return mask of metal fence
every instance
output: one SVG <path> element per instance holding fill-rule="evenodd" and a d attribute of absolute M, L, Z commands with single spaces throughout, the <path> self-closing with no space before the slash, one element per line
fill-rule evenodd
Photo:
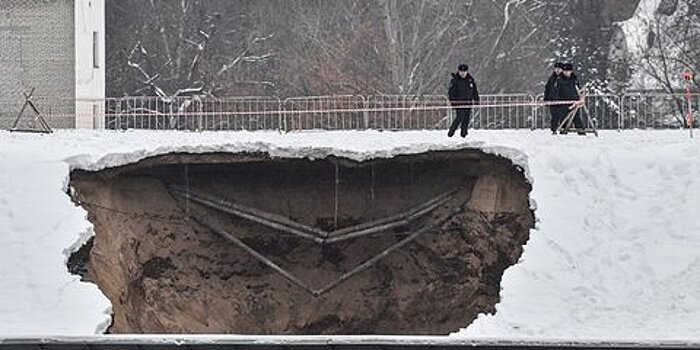
<path fill-rule="evenodd" d="M 355 95 L 289 97 L 283 101 L 276 97 L 195 98 L 185 97 L 166 99 L 155 97 L 125 97 L 88 101 L 55 101 L 39 98 L 35 101 L 51 128 L 71 128 L 75 125 L 110 129 L 203 130 L 274 130 L 285 131 L 318 129 L 323 130 L 355 130 L 368 129 L 391 130 L 442 129 L 449 127 L 454 113 L 445 95 L 375 95 L 366 97 Z M 598 129 L 679 128 L 684 126 L 688 105 L 685 94 L 648 93 L 620 94 L 595 94 L 587 96 L 584 118 L 589 118 Z M 542 95 L 518 94 L 482 95 L 480 104 L 473 109 L 471 127 L 477 129 L 545 129 L 549 127 L 549 108 L 544 106 Z M 22 101 L 0 102 L 0 128 L 9 128 L 22 107 Z M 700 94 L 694 94 L 691 101 L 696 122 L 700 116 Z M 32 123 L 31 112 L 22 122 Z"/>
<path fill-rule="evenodd" d="M 279 114 L 280 119 L 284 121 L 285 130 L 306 130 L 313 129 L 336 130 L 362 129 L 366 128 L 366 117 L 364 112 L 365 100 L 363 96 L 347 95 L 339 95 L 337 96 L 321 96 L 297 97 L 285 99 L 283 105 L 283 114 L 281 110 Z"/>
<path fill-rule="evenodd" d="M 688 104 L 685 94 L 679 94 L 639 93 L 637 94 L 628 94 L 621 97 L 622 113 L 619 121 L 621 128 L 680 128 L 684 126 L 684 120 L 688 113 Z M 698 109 L 700 106 L 700 96 L 696 94 L 691 96 L 691 102 L 696 127 L 699 116 Z"/>
<path fill-rule="evenodd" d="M 472 123 L 472 127 L 476 129 L 520 129 L 525 128 L 532 129 L 533 125 L 532 121 L 535 108 L 535 99 L 532 95 L 524 94 L 499 94 L 495 95 L 481 95 L 480 108 L 473 110 Z"/>
<path fill-rule="evenodd" d="M 122 98 L 106 98 L 105 117 L 105 128 L 110 129 L 156 129 L 179 130 L 275 130 L 283 128 L 280 112 L 282 104 L 278 98 L 266 97 L 242 97 L 219 99 L 182 98 L 164 99 L 155 97 L 126 97 Z"/>
<path fill-rule="evenodd" d="M 447 97 L 442 95 L 425 95 L 421 96 L 405 95 L 377 95 L 368 97 L 366 106 L 367 112 L 367 123 L 364 127 L 368 129 L 389 130 L 441 129 L 448 126 L 450 117 Z"/>
<path fill-rule="evenodd" d="M 586 107 L 581 115 L 586 121 L 590 119 L 595 127 L 601 129 L 621 129 L 621 125 L 620 121 L 623 112 L 621 102 L 621 96 L 612 94 L 598 94 L 594 95 L 588 95 L 586 99 Z M 539 105 L 543 102 L 543 96 L 539 95 L 534 98 L 537 105 L 534 111 L 533 118 L 534 120 L 533 129 L 544 129 L 549 128 L 550 120 L 549 108 Z"/>

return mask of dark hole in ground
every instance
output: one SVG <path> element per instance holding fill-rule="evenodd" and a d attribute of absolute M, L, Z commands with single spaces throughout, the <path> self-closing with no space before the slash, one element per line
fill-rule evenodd
<path fill-rule="evenodd" d="M 81 247 L 69 257 L 68 262 L 68 266 L 70 274 L 79 275 L 83 277 L 87 275 L 89 268 L 89 259 L 90 253 L 92 249 L 94 241 L 94 237 L 92 237 Z"/>
<path fill-rule="evenodd" d="M 69 270 L 97 284 L 113 303 L 114 317 L 111 333 L 233 333 L 256 334 L 446 334 L 468 325 L 481 312 L 495 312 L 502 272 L 518 260 L 534 221 L 528 198 L 530 187 L 519 168 L 506 159 L 471 150 L 417 154 L 359 162 L 330 157 L 318 160 L 294 159 L 274 159 L 264 154 L 171 154 L 146 159 L 138 163 L 96 172 L 75 171 L 70 175 L 75 201 L 87 209 L 97 236 L 69 259 Z M 380 232 L 324 246 L 285 232 L 214 210 L 172 194 L 171 185 L 285 217 L 327 231 L 363 223 L 407 211 L 451 189 L 459 189 L 451 199 L 423 217 Z M 210 230 L 210 226 L 227 232 L 312 287 L 319 288 L 436 221 L 438 225 L 320 296 L 309 294 L 235 244 Z"/>

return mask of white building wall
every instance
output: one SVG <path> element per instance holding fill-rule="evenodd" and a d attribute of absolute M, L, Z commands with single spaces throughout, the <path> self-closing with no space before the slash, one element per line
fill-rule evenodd
<path fill-rule="evenodd" d="M 105 0 L 75 0 L 74 8 L 75 14 L 75 66 L 76 128 L 93 128 L 100 129 L 104 128 L 105 68 Z"/>

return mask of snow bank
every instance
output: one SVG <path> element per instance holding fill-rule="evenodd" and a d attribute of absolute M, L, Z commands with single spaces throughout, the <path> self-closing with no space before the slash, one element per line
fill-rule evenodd
<path fill-rule="evenodd" d="M 102 332 L 109 323 L 110 303 L 95 286 L 67 273 L 66 256 L 88 238 L 92 231 L 84 210 L 73 205 L 65 192 L 70 168 L 94 170 L 131 163 L 152 155 L 174 152 L 220 152 L 265 151 L 274 156 L 318 158 L 333 155 L 359 160 L 445 149 L 476 148 L 508 157 L 524 168 L 533 185 L 532 198 L 537 201 L 537 227 L 532 233 L 520 263 L 506 271 L 497 315 L 481 315 L 473 325 L 451 336 L 455 339 L 499 337 L 540 339 L 553 338 L 698 338 L 700 326 L 700 262 L 695 253 L 700 247 L 700 223 L 690 218 L 697 213 L 700 187 L 692 185 L 700 168 L 698 140 L 689 140 L 682 131 L 603 133 L 601 138 L 553 137 L 542 131 L 473 131 L 467 139 L 447 139 L 442 132 L 317 132 L 282 134 L 271 132 L 200 133 L 132 131 L 126 132 L 62 131 L 49 135 L 12 134 L 0 131 L 0 231 L 0 336 L 55 335 L 88 335 Z"/>
<path fill-rule="evenodd" d="M 700 188 L 697 181 L 700 170 L 700 143 L 675 132 L 635 132 L 622 134 L 604 134 L 602 140 L 588 140 L 585 145 L 575 141 L 550 144 L 547 150 L 524 145 L 525 153 L 530 154 L 530 170 L 535 181 L 531 196 L 539 202 L 536 214 L 539 222 L 524 250 L 520 263 L 507 270 L 503 279 L 501 296 L 496 315 L 482 315 L 458 336 L 482 336 L 517 335 L 521 337 L 608 338 L 638 339 L 643 338 L 697 338 L 700 333 L 700 270 L 700 222 L 697 218 L 700 207 Z"/>

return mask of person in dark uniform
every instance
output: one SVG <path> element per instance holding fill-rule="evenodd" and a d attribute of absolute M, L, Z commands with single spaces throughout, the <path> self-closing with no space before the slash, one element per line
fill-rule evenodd
<path fill-rule="evenodd" d="M 544 102 L 555 101 L 554 89 L 558 83 L 559 78 L 562 76 L 562 69 L 563 63 L 557 61 L 554 65 L 554 69 L 547 82 L 545 86 L 544 97 Z M 560 117 L 555 105 L 549 105 L 550 115 L 550 129 L 554 135 L 555 134 L 559 124 L 561 121 Z"/>
<path fill-rule="evenodd" d="M 556 84 L 553 89 L 553 93 L 555 100 L 562 101 L 576 101 L 580 100 L 579 90 L 580 86 L 577 76 L 573 71 L 573 64 L 569 63 L 562 64 L 562 76 L 558 79 Z M 560 122 L 566 117 L 574 105 L 574 102 L 568 104 L 558 105 L 555 108 Z M 578 111 L 573 119 L 574 124 L 581 134 L 583 130 L 583 126 Z"/>
<path fill-rule="evenodd" d="M 468 134 L 468 130 L 471 114 L 471 108 L 465 106 L 475 105 L 479 103 L 479 95 L 476 83 L 473 77 L 469 73 L 467 64 L 459 64 L 457 73 L 452 73 L 452 77 L 449 88 L 448 95 L 451 104 L 455 110 L 456 115 L 448 131 L 448 137 L 452 137 L 459 126 L 460 128 L 460 135 L 465 138 Z"/>

